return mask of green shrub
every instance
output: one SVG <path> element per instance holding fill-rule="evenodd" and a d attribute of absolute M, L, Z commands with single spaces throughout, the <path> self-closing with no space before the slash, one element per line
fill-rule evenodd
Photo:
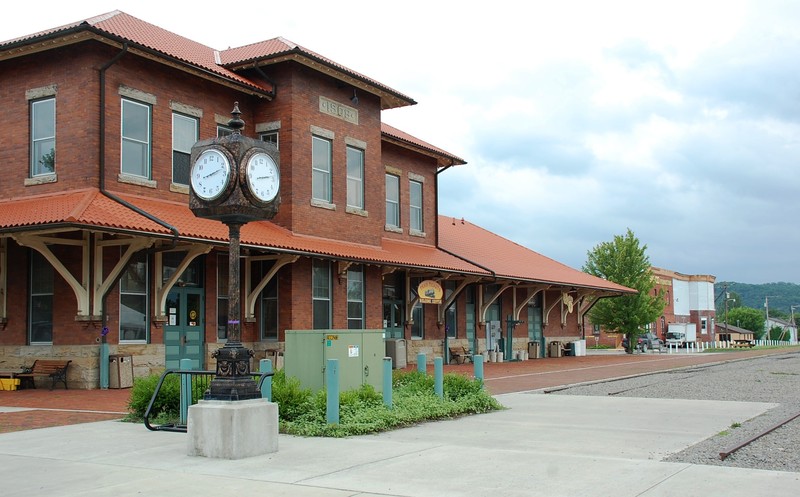
<path fill-rule="evenodd" d="M 281 420 L 291 421 L 302 415 L 307 409 L 307 404 L 311 397 L 311 390 L 302 388 L 298 379 L 293 377 L 287 378 L 283 369 L 279 369 L 275 373 L 272 379 L 272 401 L 279 405 L 279 412 Z"/>
<path fill-rule="evenodd" d="M 175 418 L 179 417 L 180 403 L 180 383 L 178 375 L 169 375 L 165 379 L 158 396 L 155 400 L 152 408 L 151 417 L 164 417 Z M 134 379 L 128 406 L 131 418 L 138 419 L 143 419 L 161 375 L 154 374 L 148 376 Z"/>
<path fill-rule="evenodd" d="M 303 436 L 342 437 L 374 433 L 411 425 L 430 420 L 451 418 L 467 414 L 483 413 L 504 408 L 484 390 L 481 382 L 462 375 L 450 374 L 444 376 L 444 399 L 434 394 L 434 378 L 416 371 L 393 371 L 393 405 L 391 409 L 384 405 L 382 395 L 369 385 L 340 393 L 339 424 L 327 424 L 326 392 L 322 390 L 310 396 L 299 409 L 305 410 L 290 419 L 283 416 L 284 409 L 279 401 L 280 426 L 281 432 Z"/>

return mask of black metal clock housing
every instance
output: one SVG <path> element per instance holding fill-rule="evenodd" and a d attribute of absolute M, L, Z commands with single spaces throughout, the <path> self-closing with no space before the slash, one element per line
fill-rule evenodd
<path fill-rule="evenodd" d="M 190 185 L 189 207 L 196 216 L 218 220 L 227 224 L 233 223 L 242 224 L 250 221 L 271 219 L 277 214 L 280 201 L 279 189 L 280 185 L 279 154 L 275 146 L 259 140 L 243 136 L 236 131 L 228 136 L 199 141 L 192 147 L 191 160 L 193 174 L 201 174 L 200 178 L 193 176 Z M 224 168 L 216 162 L 222 162 L 216 152 L 220 152 L 230 158 L 230 169 L 228 182 L 224 188 L 219 187 L 222 181 L 215 181 L 222 176 Z M 214 164 L 209 170 L 205 165 L 201 171 L 198 161 L 203 159 Z M 251 172 L 251 179 L 248 181 L 248 163 L 260 168 Z M 272 163 L 277 167 L 273 170 L 271 166 L 262 170 L 261 165 Z M 271 185 L 275 190 L 267 188 Z"/>

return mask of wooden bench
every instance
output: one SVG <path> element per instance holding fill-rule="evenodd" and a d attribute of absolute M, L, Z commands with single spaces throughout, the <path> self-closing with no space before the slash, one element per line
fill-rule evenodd
<path fill-rule="evenodd" d="M 15 375 L 15 378 L 19 378 L 25 386 L 29 385 L 35 389 L 35 378 L 46 377 L 51 378 L 52 382 L 50 390 L 52 390 L 57 382 L 62 382 L 67 390 L 67 368 L 72 360 L 45 360 L 37 359 L 29 369 Z"/>
<path fill-rule="evenodd" d="M 450 364 L 455 360 L 457 364 L 463 364 L 468 361 L 470 362 L 472 361 L 472 357 L 469 352 L 463 345 L 459 347 L 449 347 Z"/>

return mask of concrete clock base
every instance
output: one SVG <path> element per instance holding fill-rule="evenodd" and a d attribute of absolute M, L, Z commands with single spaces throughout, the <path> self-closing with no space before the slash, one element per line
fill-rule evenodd
<path fill-rule="evenodd" d="M 278 451 L 278 405 L 263 399 L 251 399 L 253 400 L 235 401 L 203 400 L 189 408 L 187 428 L 188 438 L 187 445 L 188 455 L 224 459 L 240 459 Z"/>

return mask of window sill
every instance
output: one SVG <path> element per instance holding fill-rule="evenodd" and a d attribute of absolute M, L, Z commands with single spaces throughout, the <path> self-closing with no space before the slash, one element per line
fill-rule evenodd
<path fill-rule="evenodd" d="M 50 173 L 52 174 L 47 174 L 24 179 L 24 186 L 33 186 L 37 185 L 53 183 L 57 182 L 57 173 Z"/>
<path fill-rule="evenodd" d="M 368 217 L 368 213 L 367 211 L 360 208 L 348 206 L 346 208 L 346 213 L 356 215 L 363 217 Z"/>
<path fill-rule="evenodd" d="M 329 210 L 336 210 L 336 205 L 323 200 L 316 199 L 312 199 L 311 202 L 311 206 L 314 207 L 321 208 Z"/>
<path fill-rule="evenodd" d="M 145 345 L 148 343 L 147 340 L 121 340 L 117 343 L 120 345 Z"/>
<path fill-rule="evenodd" d="M 409 234 L 410 236 L 421 237 L 426 237 L 426 233 L 422 231 L 419 231 L 411 229 L 410 231 L 409 229 Z"/>
<path fill-rule="evenodd" d="M 136 185 L 154 189 L 157 188 L 157 182 L 143 177 L 122 173 L 120 173 L 117 178 L 118 182 Z"/>
<path fill-rule="evenodd" d="M 385 231 L 390 232 L 402 234 L 404 233 L 403 229 L 400 227 L 392 225 L 385 225 L 384 228 Z"/>
<path fill-rule="evenodd" d="M 179 184 L 175 183 L 171 183 L 169 188 L 171 192 L 173 192 L 185 194 L 189 195 L 189 186 L 187 185 Z"/>

